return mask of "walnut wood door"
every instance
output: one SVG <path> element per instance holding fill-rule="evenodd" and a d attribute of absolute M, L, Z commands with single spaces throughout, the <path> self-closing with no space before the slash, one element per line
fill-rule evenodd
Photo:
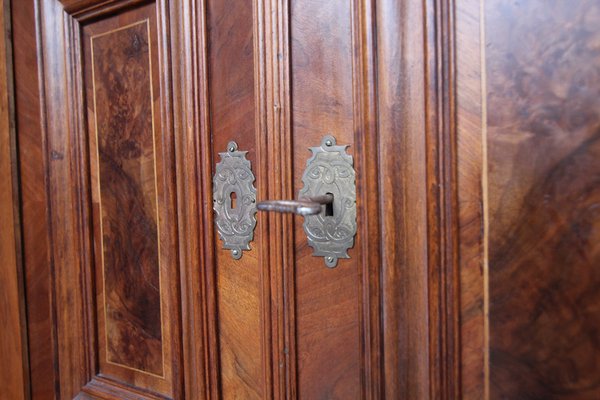
<path fill-rule="evenodd" d="M 10 295 L 2 296 L 0 343 L 18 366 L 1 398 L 23 391 L 23 399 L 490 399 L 594 399 L 600 397 L 599 247 L 599 12 L 598 1 L 396 0 L 15 0 L 11 1 L 13 68 L 0 69 L 4 95 L 1 110 L 0 170 L 18 168 L 18 184 L 0 198 L 2 215 L 19 223 L 2 226 L 4 269 L 23 262 L 0 282 Z M 352 155 L 355 180 L 356 232 L 349 254 L 330 269 L 312 252 L 299 215 L 258 212 L 250 248 L 234 258 L 215 228 L 213 177 L 229 142 L 235 141 L 251 165 L 257 201 L 298 198 L 311 148 L 317 146 L 329 134 Z M 11 70 L 14 74 L 16 140 L 10 137 L 11 87 Z M 10 59 L 9 51 L 0 45 L 1 59 Z"/>
<path fill-rule="evenodd" d="M 33 398 L 111 398 L 340 399 L 394 397 L 399 390 L 424 394 L 429 383 L 424 365 L 429 360 L 425 249 L 427 212 L 425 204 L 414 200 L 425 197 L 427 165 L 422 157 L 428 144 L 420 133 L 400 144 L 390 126 L 396 125 L 395 96 L 376 102 L 375 7 L 370 1 L 137 0 L 13 0 L 16 95 L 19 128 L 27 308 L 29 378 Z M 230 141 L 235 141 L 250 161 L 259 200 L 297 198 L 311 147 L 319 146 L 325 135 L 333 135 L 339 145 L 345 145 L 354 163 L 357 230 L 349 254 L 330 269 L 308 244 L 301 216 L 259 213 L 250 248 L 237 260 L 218 238 L 212 209 L 215 166 Z M 383 45 L 391 46 L 400 24 L 385 12 L 399 13 L 391 1 L 380 8 Z M 398 79 L 394 67 L 380 64 L 384 91 Z M 400 280 L 394 268 L 401 258 L 416 262 L 405 270 L 412 280 Z M 415 88 L 420 116 L 405 126 L 424 128 L 423 98 Z M 400 196 L 397 172 L 415 182 L 410 193 Z M 399 308 L 398 292 L 407 290 L 414 299 Z M 414 216 L 400 224 L 400 202 L 404 212 L 415 211 Z M 395 155 L 404 148 L 414 153 L 400 162 Z M 403 363 L 412 365 L 401 379 L 395 375 Z M 423 23 L 410 35 L 423 40 Z M 400 327 L 401 320 L 412 325 L 413 335 Z M 422 8 L 409 8 L 412 16 L 424 16 Z M 387 134 L 377 138 L 378 125 L 386 125 Z M 390 65 L 399 62 L 390 46 Z"/>

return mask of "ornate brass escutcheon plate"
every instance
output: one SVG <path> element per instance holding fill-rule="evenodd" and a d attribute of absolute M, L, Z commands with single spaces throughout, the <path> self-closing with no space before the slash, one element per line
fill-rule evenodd
<path fill-rule="evenodd" d="M 254 231 L 256 224 L 256 190 L 253 184 L 255 177 L 251 169 L 251 163 L 246 158 L 247 151 L 239 151 L 236 143 L 232 141 L 228 144 L 226 152 L 219 153 L 221 160 L 216 166 L 215 174 L 213 178 L 213 208 L 216 213 L 215 222 L 220 238 L 224 243 L 223 248 L 231 250 L 231 254 L 234 259 L 241 259 L 243 251 L 251 249 L 249 244 L 253 239 Z"/>
<path fill-rule="evenodd" d="M 333 195 L 333 203 L 323 206 L 320 214 L 305 216 L 303 227 L 308 239 L 308 243 L 313 249 L 313 255 L 324 257 L 325 264 L 330 268 L 336 267 L 339 258 L 350 258 L 347 251 L 354 246 L 354 238 L 357 230 L 356 213 L 356 194 L 355 175 L 352 156 L 346 153 L 347 145 L 337 145 L 334 136 L 328 135 L 323 138 L 320 146 L 310 148 L 313 155 L 308 161 L 302 179 L 304 186 L 299 194 L 299 198 L 309 198 L 329 194 Z"/>

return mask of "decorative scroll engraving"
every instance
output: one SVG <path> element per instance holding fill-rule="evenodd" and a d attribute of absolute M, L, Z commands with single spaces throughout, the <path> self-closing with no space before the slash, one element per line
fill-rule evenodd
<path fill-rule="evenodd" d="M 355 174 L 352 157 L 345 152 L 348 145 L 337 146 L 335 138 L 329 135 L 324 137 L 320 146 L 310 148 L 313 155 L 307 162 L 307 166 L 302 178 L 304 186 L 299 194 L 300 198 L 311 197 L 330 193 L 335 197 L 331 206 L 324 205 L 322 213 L 312 216 L 306 216 L 303 226 L 308 238 L 308 243 L 314 250 L 313 256 L 322 256 L 328 268 L 336 267 L 339 258 L 349 258 L 347 250 L 354 246 L 354 238 L 357 229 L 356 222 L 356 197 Z"/>
<path fill-rule="evenodd" d="M 251 163 L 246 158 L 247 151 L 237 151 L 239 146 L 234 142 L 230 142 L 227 147 L 227 152 L 219 153 L 221 157 L 221 162 L 217 164 L 213 182 L 213 189 L 214 195 L 213 208 L 216 213 L 215 221 L 219 235 L 224 244 L 223 248 L 230 249 L 233 259 L 241 259 L 244 250 L 250 250 L 249 244 L 253 239 L 253 235 L 256 224 L 256 190 L 253 184 L 255 177 L 251 169 Z"/>

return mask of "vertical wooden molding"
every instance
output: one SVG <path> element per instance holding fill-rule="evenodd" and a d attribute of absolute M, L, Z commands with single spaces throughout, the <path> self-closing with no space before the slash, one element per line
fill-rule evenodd
<path fill-rule="evenodd" d="M 455 59 L 454 0 L 435 0 L 426 2 L 426 18 L 424 22 L 427 36 L 425 53 L 427 58 L 426 67 L 427 161 L 428 191 L 429 293 L 430 335 L 430 371 L 431 387 L 430 394 L 432 398 L 460 398 L 459 325 L 458 230 L 458 206 L 456 162 Z"/>
<path fill-rule="evenodd" d="M 214 399 L 220 398 L 218 341 L 216 323 L 216 295 L 213 220 L 212 205 L 212 158 L 208 103 L 207 48 L 206 37 L 206 2 L 202 0 L 187 0 L 180 2 L 171 2 L 171 9 L 176 23 L 172 24 L 172 54 L 174 102 L 174 128 L 177 133 L 175 143 L 178 196 L 182 299 L 183 307 L 183 345 L 185 398 Z"/>
<path fill-rule="evenodd" d="M 14 105 L 13 66 L 10 0 L 1 0 L 0 5 L 0 176 L 0 220 L 3 221 L 0 230 L 0 307 L 0 324 L 2 328 L 0 332 L 0 385 L 2 396 L 16 400 L 26 399 L 30 397 L 28 370 L 28 353 L 27 349 L 21 241 L 20 216 Z"/>
<path fill-rule="evenodd" d="M 267 93 L 268 89 L 267 64 L 267 41 L 270 36 L 267 31 L 269 12 L 265 1 L 255 0 L 253 4 L 254 73 L 255 117 L 255 124 L 256 140 L 255 144 L 257 163 L 255 170 L 256 180 L 267 184 L 257 185 L 257 191 L 258 198 L 269 198 L 270 194 L 269 169 L 270 162 L 268 149 L 269 141 L 267 134 L 269 119 Z M 262 391 L 264 398 L 271 399 L 274 395 L 272 386 L 273 380 L 273 328 L 274 320 L 272 314 L 272 306 L 277 300 L 272 296 L 271 271 L 277 268 L 277 264 L 272 262 L 270 240 L 270 230 L 271 216 L 265 213 L 260 213 L 258 217 L 259 222 L 256 229 L 260 231 L 260 240 L 256 245 L 256 249 L 259 253 L 260 276 L 261 292 L 260 290 L 261 330 L 260 334 L 263 372 Z"/>
<path fill-rule="evenodd" d="M 383 365 L 383 398 L 401 397 L 425 399 L 430 397 L 429 300 L 427 202 L 426 134 L 425 53 L 425 2 L 401 2 L 389 0 L 377 4 L 377 95 L 379 143 L 379 200 L 381 224 L 382 283 Z"/>
<path fill-rule="evenodd" d="M 460 396 L 460 373 L 458 359 L 459 353 L 458 313 L 459 307 L 457 230 L 458 226 L 457 201 L 455 98 L 454 33 L 454 1 L 435 0 L 426 2 L 426 17 L 424 22 L 426 29 L 426 93 L 428 202 L 429 283 L 430 345 L 430 397 L 435 398 L 456 398 Z"/>
<path fill-rule="evenodd" d="M 80 239 L 86 235 L 80 230 L 81 223 L 78 204 L 81 204 L 81 189 L 78 184 L 71 185 L 66 183 L 76 183 L 78 144 L 72 117 L 72 101 L 76 96 L 67 82 L 72 82 L 72 73 L 67 65 L 67 60 L 72 58 L 71 51 L 65 47 L 70 31 L 67 22 L 68 17 L 63 12 L 61 4 L 57 1 L 43 2 L 38 1 L 36 9 L 38 13 L 40 57 L 40 82 L 42 102 L 42 129 L 46 142 L 46 153 L 48 181 L 50 235 L 51 239 L 52 285 L 55 299 L 69 299 L 69 308 L 80 312 L 61 313 L 55 312 L 55 319 L 59 371 L 71 371 L 71 374 L 59 374 L 59 387 L 60 397 L 73 398 L 89 380 L 91 373 L 85 359 L 88 348 L 83 340 L 78 342 L 69 339 L 73 333 L 85 338 L 83 325 L 84 295 L 81 290 L 72 290 L 74 281 L 78 283 L 75 288 L 83 289 L 83 265 L 81 241 L 70 237 L 75 231 Z"/>
<path fill-rule="evenodd" d="M 399 394 L 411 398 L 460 398 L 458 299 L 458 256 L 456 230 L 458 226 L 456 180 L 456 167 L 454 35 L 454 2 L 450 0 L 424 0 L 419 3 L 385 1 L 377 5 L 378 119 L 381 187 L 380 198 L 382 226 L 383 360 L 385 397 L 393 397 Z"/>
<path fill-rule="evenodd" d="M 270 27 L 270 5 L 268 1 L 253 1 L 254 31 L 254 53 L 255 93 L 256 115 L 255 119 L 257 138 L 256 146 L 258 163 L 257 178 L 268 184 L 258 186 L 258 195 L 263 198 L 269 198 L 271 185 L 268 166 L 271 165 L 269 143 L 273 143 L 268 135 L 270 125 L 269 120 L 269 104 L 272 107 L 267 94 L 270 89 L 268 70 L 270 74 L 267 51 L 272 39 L 267 27 Z M 274 248 L 270 242 L 271 222 L 276 217 L 263 212 L 259 217 L 265 222 L 259 225 L 261 241 L 258 245 L 260 264 L 261 300 L 261 327 L 263 378 L 263 395 L 269 399 L 275 397 L 275 391 L 273 387 L 274 377 L 273 365 L 277 347 L 274 343 L 273 337 L 277 338 L 277 318 L 273 317 L 273 305 L 279 304 L 279 299 L 273 295 L 271 276 L 273 271 L 279 269 L 279 263 L 273 261 L 272 253 Z"/>
<path fill-rule="evenodd" d="M 25 286 L 25 296 L 27 300 L 27 320 L 29 360 L 29 374 L 32 397 L 41 397 L 50 398 L 57 397 L 56 370 L 55 366 L 56 340 L 52 308 L 53 298 L 50 279 L 52 266 L 50 262 L 47 199 L 47 180 L 45 154 L 45 138 L 42 133 L 39 61 L 40 48 L 39 44 L 38 17 L 34 0 L 11 2 L 11 12 L 13 23 L 13 45 L 15 89 L 15 105 L 18 142 L 21 216 L 23 231 L 23 266 Z"/>
<path fill-rule="evenodd" d="M 291 128 L 290 120 L 291 116 L 289 30 L 289 12 L 287 0 L 266 0 L 257 2 L 258 39 L 259 57 L 256 63 L 260 77 L 260 88 L 257 93 L 263 126 L 259 130 L 262 142 L 257 147 L 265 150 L 261 158 L 263 174 L 262 178 L 267 183 L 266 198 L 281 199 L 294 198 L 293 187 Z M 295 323 L 295 273 L 294 250 L 293 216 L 288 214 L 263 213 L 262 218 L 268 222 L 263 225 L 265 232 L 262 237 L 268 238 L 268 263 L 263 263 L 264 273 L 268 273 L 270 288 L 263 292 L 263 296 L 270 294 L 270 298 L 263 298 L 263 310 L 270 314 L 270 329 L 265 338 L 266 349 L 270 355 L 265 373 L 265 392 L 274 398 L 295 398 L 297 382 L 296 368 Z"/>
<path fill-rule="evenodd" d="M 206 232 L 204 246 L 200 254 L 204 254 L 205 266 L 204 289 L 205 295 L 204 299 L 206 320 L 206 338 L 208 353 L 205 365 L 209 373 L 207 377 L 209 398 L 219 399 L 221 395 L 220 389 L 218 344 L 216 300 L 217 292 L 214 246 L 216 238 L 213 230 L 214 222 L 212 209 L 206 210 L 205 224 L 200 232 Z M 200 80 L 197 93 L 200 97 L 197 103 L 202 131 L 200 146 L 195 152 L 202 155 L 201 160 L 204 173 L 202 177 L 202 188 L 200 193 L 210 193 L 199 204 L 212 204 L 212 168 L 206 166 L 213 163 L 214 158 L 212 152 L 208 102 L 209 102 L 207 26 L 207 9 L 206 0 L 201 0 L 196 4 L 197 15 L 201 22 L 195 29 L 197 39 L 196 48 L 201 50 L 196 56 L 200 61 L 196 79 Z"/>
<path fill-rule="evenodd" d="M 381 271 L 379 203 L 378 150 L 376 65 L 376 43 L 375 2 L 371 0 L 354 0 L 352 5 L 353 81 L 354 128 L 357 163 L 362 169 L 357 175 L 360 196 L 356 201 L 363 206 L 358 216 L 358 224 L 363 241 L 360 264 L 362 266 L 359 303 L 360 317 L 361 356 L 364 367 L 361 386 L 363 392 L 361 396 L 368 399 L 377 399 L 382 397 L 381 344 L 381 288 L 380 275 Z"/>

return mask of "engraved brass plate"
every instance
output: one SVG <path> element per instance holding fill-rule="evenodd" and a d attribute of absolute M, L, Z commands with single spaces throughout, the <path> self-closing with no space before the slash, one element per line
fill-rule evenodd
<path fill-rule="evenodd" d="M 308 161 L 302 179 L 304 186 L 299 194 L 299 198 L 311 198 L 328 194 L 333 195 L 333 202 L 329 205 L 323 205 L 321 213 L 306 216 L 303 227 L 308 239 L 308 243 L 313 249 L 313 256 L 323 256 L 327 267 L 332 268 L 336 266 L 339 258 L 350 258 L 347 251 L 354 246 L 354 238 L 357 230 L 356 215 L 356 194 L 355 175 L 352 156 L 346 153 L 347 145 L 337 145 L 334 136 L 327 135 L 323 139 L 320 146 L 310 148 L 313 155 Z"/>
<path fill-rule="evenodd" d="M 213 178 L 213 208 L 216 213 L 215 222 L 220 239 L 224 242 L 223 248 L 231 250 L 232 257 L 237 260 L 243 256 L 243 250 L 251 250 L 249 243 L 253 240 L 254 231 L 256 224 L 256 190 L 253 184 L 255 177 L 251 169 L 251 163 L 246 158 L 247 151 L 239 151 L 236 142 L 230 142 L 227 147 L 227 151 L 220 154 L 221 160 L 216 166 L 215 174 Z"/>

